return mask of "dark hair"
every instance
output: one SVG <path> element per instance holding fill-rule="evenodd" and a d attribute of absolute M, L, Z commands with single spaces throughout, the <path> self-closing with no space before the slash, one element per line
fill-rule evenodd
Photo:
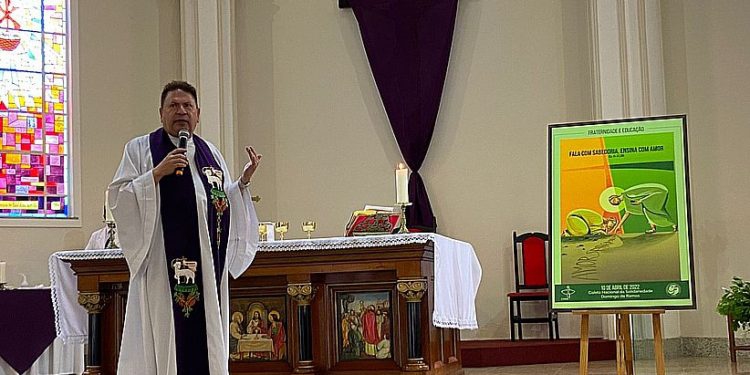
<path fill-rule="evenodd" d="M 195 87 L 189 83 L 185 81 L 172 81 L 167 84 L 164 87 L 161 94 L 161 98 L 160 107 L 163 107 L 164 101 L 169 92 L 181 90 L 190 94 L 194 98 L 197 107 L 198 103 L 197 93 Z"/>

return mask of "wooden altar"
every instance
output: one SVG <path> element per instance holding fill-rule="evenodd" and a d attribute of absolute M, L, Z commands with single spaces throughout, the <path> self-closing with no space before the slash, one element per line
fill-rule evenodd
<path fill-rule="evenodd" d="M 431 318 L 434 300 L 433 241 L 423 243 L 363 248 L 281 251 L 259 251 L 250 268 L 239 278 L 230 282 L 230 319 L 235 321 L 233 329 L 243 335 L 231 343 L 230 374 L 290 374 L 294 373 L 383 375 L 392 374 L 462 374 L 458 330 L 434 327 Z M 87 363 L 87 373 L 115 374 L 127 295 L 128 271 L 125 259 L 68 260 L 78 279 L 79 303 L 89 311 L 89 359 Z"/>

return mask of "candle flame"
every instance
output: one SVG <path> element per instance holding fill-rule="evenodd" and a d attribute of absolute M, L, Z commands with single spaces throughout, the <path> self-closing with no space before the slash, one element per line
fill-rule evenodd
<path fill-rule="evenodd" d="M 397 168 L 400 169 L 406 169 L 406 165 L 404 163 L 400 162 L 399 161 Z"/>

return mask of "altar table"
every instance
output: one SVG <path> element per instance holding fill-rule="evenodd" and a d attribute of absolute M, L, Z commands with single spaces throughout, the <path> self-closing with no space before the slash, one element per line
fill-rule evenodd
<path fill-rule="evenodd" d="M 229 314 L 242 330 L 254 305 L 269 324 L 276 323 L 285 334 L 282 340 L 277 337 L 272 359 L 261 356 L 248 359 L 239 352 L 230 361 L 230 372 L 234 374 L 281 374 L 304 373 L 327 374 L 462 374 L 459 329 L 477 329 L 474 301 L 481 277 L 481 268 L 470 244 L 435 234 L 422 233 L 394 235 L 262 242 L 251 266 L 240 278 L 230 281 L 230 309 L 237 309 Z M 89 336 L 90 347 L 87 373 L 114 374 L 122 329 L 129 276 L 127 265 L 119 249 L 59 252 L 52 255 L 50 268 L 65 269 L 52 264 L 69 264 L 78 284 L 70 284 L 71 276 L 53 275 L 53 287 L 59 304 L 71 303 L 70 298 L 78 291 L 77 301 L 88 310 L 88 320 L 84 314 L 65 315 L 74 310 L 57 311 L 57 333 L 72 339 Z M 343 345 L 351 343 L 342 336 L 344 332 L 369 332 L 370 340 L 356 335 L 351 339 L 362 344 L 353 351 Z M 372 325 L 377 313 L 377 345 L 385 344 L 387 357 L 375 356 Z"/>

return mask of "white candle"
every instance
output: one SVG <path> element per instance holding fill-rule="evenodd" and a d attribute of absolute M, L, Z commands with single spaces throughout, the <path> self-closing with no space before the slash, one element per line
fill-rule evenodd
<path fill-rule="evenodd" d="M 2 284 L 6 283 L 6 262 L 2 261 L 0 261 L 0 284 Z"/>
<path fill-rule="evenodd" d="M 105 191 L 105 206 L 104 204 L 105 210 L 105 221 L 114 221 L 114 218 L 110 208 L 109 209 L 108 196 L 108 191 L 109 190 Z"/>
<path fill-rule="evenodd" d="M 409 202 L 408 189 L 408 170 L 404 163 L 399 163 L 397 168 L 395 172 L 396 180 L 396 196 L 397 204 L 407 203 Z"/>

